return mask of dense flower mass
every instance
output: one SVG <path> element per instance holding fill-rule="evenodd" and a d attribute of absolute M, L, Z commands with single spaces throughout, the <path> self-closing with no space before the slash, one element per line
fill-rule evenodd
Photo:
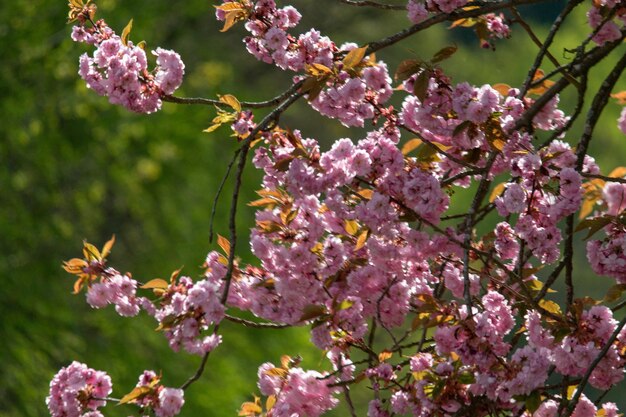
<path fill-rule="evenodd" d="M 62 368 L 54 377 L 50 384 L 50 394 L 45 400 L 52 417 L 80 416 L 89 417 L 99 417 L 103 416 L 97 409 L 106 405 L 106 399 L 112 391 L 112 385 L 110 377 L 104 372 L 94 370 L 79 362 L 74 362 L 67 367 Z"/>
<path fill-rule="evenodd" d="M 87 54 L 81 55 L 79 74 L 87 82 L 87 87 L 94 90 L 97 94 L 108 97 L 111 103 L 121 105 L 132 111 L 140 113 L 151 113 L 161 109 L 161 96 L 171 94 L 181 85 L 184 72 L 184 65 L 179 55 L 175 52 L 158 48 L 152 52 L 156 57 L 157 66 L 155 70 L 148 72 L 148 63 L 145 51 L 140 47 L 118 36 L 103 20 L 99 20 L 94 27 L 87 28 L 83 25 L 73 26 L 72 40 L 93 45 L 97 48 L 91 57 Z"/>
<path fill-rule="evenodd" d="M 560 92 L 575 81 L 582 95 L 594 58 L 615 49 L 625 37 L 626 9 L 621 1 L 601 0 L 590 5 L 586 16 L 593 32 L 583 40 L 568 64 L 547 77 L 538 67 L 549 46 L 548 40 L 523 85 L 454 83 L 439 64 L 458 48 L 444 47 L 429 60 L 411 59 L 401 62 L 392 81 L 388 66 L 372 54 L 440 20 L 452 20 L 451 28 L 473 28 L 484 48 L 511 36 L 511 25 L 524 22 L 520 16 L 512 17 L 492 2 L 487 6 L 462 0 L 408 0 L 405 7 L 372 2 L 343 2 L 348 4 L 401 10 L 414 25 L 385 39 L 361 47 L 353 42 L 340 45 L 313 28 L 299 35 L 292 34 L 302 16 L 293 6 L 278 7 L 274 0 L 223 0 L 215 13 L 225 32 L 241 21 L 247 33 L 245 47 L 256 59 L 294 73 L 292 88 L 268 103 L 239 102 L 234 96 L 220 96 L 216 126 L 229 122 L 239 145 L 235 205 L 248 151 L 263 176 L 259 199 L 249 204 L 257 209 L 249 246 L 257 261 L 245 266 L 226 237 L 218 237 L 220 251 L 207 254 L 204 276 L 195 280 L 176 271 L 168 280 L 156 279 L 141 283 L 105 264 L 113 239 L 100 251 L 85 242 L 84 258 L 65 262 L 65 270 L 78 276 L 74 292 L 85 289 L 88 304 L 97 309 L 112 304 L 121 316 L 135 316 L 142 310 L 155 318 L 173 350 L 204 356 L 201 368 L 182 388 L 195 381 L 210 353 L 221 343 L 220 324 L 224 319 L 247 326 L 277 328 L 310 324 L 310 341 L 325 352 L 333 371 L 321 372 L 299 368 L 300 358 L 282 357 L 280 368 L 267 361 L 258 368 L 258 388 L 265 398 L 242 404 L 241 417 L 317 417 L 336 407 L 342 394 L 355 416 L 349 392 L 367 384 L 369 417 L 387 417 L 397 414 L 419 417 L 509 415 L 524 417 L 617 417 L 616 404 L 589 400 L 585 386 L 607 391 L 623 381 L 626 364 L 626 320 L 618 321 L 620 304 L 610 308 L 622 296 L 626 282 L 626 167 L 605 176 L 587 150 L 599 107 L 590 109 L 582 139 L 567 135 L 581 108 L 569 116 L 560 107 Z M 94 22 L 84 1 L 70 0 L 79 24 L 73 28 L 72 39 L 96 46 L 94 54 L 81 57 L 80 74 L 94 91 L 134 111 L 152 112 L 181 84 L 184 67 L 177 53 L 156 48 L 156 70 L 148 71 L 144 49 L 117 35 L 101 20 Z M 107 375 L 75 362 L 55 376 L 47 402 L 53 416 L 97 416 L 111 390 Z M 372 126 L 357 140 L 342 138 L 325 147 L 299 130 L 280 127 L 279 116 L 303 96 L 314 110 L 347 126 Z M 184 404 L 183 390 L 164 387 L 154 371 L 144 371 L 133 391 L 122 399 L 160 417 L 174 417 Z M 575 235 L 587 231 L 586 255 L 593 271 L 617 281 L 601 301 L 574 292 Z M 623 68 L 615 67 L 593 101 L 605 104 Z M 566 283 L 565 308 L 550 299 L 551 288 L 562 275 Z M 274 102 L 278 106 L 258 123 L 253 109 Z M 617 126 L 626 134 L 626 110 L 622 110 Z M 256 317 L 252 320 L 237 317 L 237 311 Z M 228 225 L 236 239 L 234 216 Z"/>

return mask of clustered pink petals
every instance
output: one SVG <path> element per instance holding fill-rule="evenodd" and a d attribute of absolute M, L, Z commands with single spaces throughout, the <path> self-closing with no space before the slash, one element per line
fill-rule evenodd
<path fill-rule="evenodd" d="M 339 390 L 329 386 L 336 380 L 316 371 L 305 371 L 301 368 L 294 367 L 287 370 L 281 369 L 282 373 L 271 372 L 275 367 L 270 362 L 259 366 L 258 375 L 259 380 L 258 385 L 263 395 L 274 395 L 277 399 L 270 413 L 274 417 L 290 417 L 294 416 L 311 417 L 317 417 L 333 408 L 339 403 L 334 396 Z"/>
<path fill-rule="evenodd" d="M 160 379 L 154 371 L 150 370 L 145 370 L 140 376 L 136 388 L 142 389 L 136 398 L 131 401 L 140 407 L 146 414 L 148 410 L 154 410 L 156 417 L 172 417 L 178 414 L 184 404 L 184 391 L 181 389 L 164 387 L 160 383 Z"/>
<path fill-rule="evenodd" d="M 335 407 L 344 385 L 366 377 L 375 396 L 368 404 L 368 417 L 408 414 L 418 417 L 491 414 L 493 410 L 529 417 L 522 404 L 541 392 L 552 372 L 574 379 L 582 377 L 606 345 L 608 350 L 590 374 L 589 385 L 606 391 L 624 379 L 626 329 L 617 334 L 617 323 L 610 308 L 578 300 L 564 313 L 544 298 L 535 310 L 526 301 L 543 287 L 535 271 L 561 258 L 562 222 L 579 210 L 590 189 L 583 177 L 601 172 L 590 155 L 581 160 L 569 143 L 558 139 L 539 147 L 533 130 L 552 132 L 553 138 L 560 138 L 570 119 L 559 107 L 559 95 L 554 95 L 527 123 L 531 129 L 519 130 L 518 122 L 537 101 L 514 88 L 452 82 L 440 67 L 424 65 L 403 80 L 401 110 L 384 106 L 394 92 L 386 64 L 365 56 L 358 64 L 345 58 L 364 51 L 352 42 L 339 46 L 314 28 L 298 36 L 290 33 L 302 17 L 293 6 L 278 8 L 274 0 L 223 0 L 216 18 L 232 23 L 227 10 L 236 10 L 250 35 L 244 39 L 247 50 L 261 61 L 298 73 L 293 80 L 320 84 L 305 91 L 314 110 L 347 126 L 363 126 L 368 119 L 376 127 L 357 141 L 343 137 L 324 150 L 316 140 L 279 127 L 261 131 L 252 163 L 264 173 L 250 242 L 259 265 L 243 265 L 237 259 L 227 280 L 227 259 L 215 251 L 207 254 L 204 277 L 196 281 L 184 276 L 143 286 L 99 261 L 96 268 L 81 260 L 66 262 L 66 270 L 79 274 L 78 285 L 87 285 L 87 302 L 96 309 L 113 303 L 119 315 L 134 316 L 142 309 L 155 318 L 173 350 L 205 355 L 222 343 L 216 329 L 232 307 L 267 321 L 292 325 L 311 324 L 310 341 L 326 352 L 334 373 L 307 372 L 290 360 L 279 368 L 268 362 L 258 369 L 258 388 L 268 398 L 268 417 L 319 416 Z M 181 83 L 185 68 L 176 52 L 156 48 L 156 69 L 149 73 L 145 51 L 118 37 L 102 20 L 91 29 L 76 25 L 71 38 L 97 47 L 92 57 L 82 56 L 80 73 L 94 91 L 135 111 L 151 112 L 159 109 L 162 96 L 172 94 Z M 601 221 L 604 237 L 587 242 L 587 257 L 594 271 L 626 285 L 626 227 L 622 224 L 626 202 L 626 185 L 609 181 L 595 191 L 598 203 L 591 221 Z M 75 363 L 61 370 L 52 382 L 48 405 L 53 416 L 97 417 L 111 386 L 107 376 Z M 161 417 L 175 417 L 184 403 L 183 390 L 163 387 L 154 371 L 145 371 L 136 386 L 143 392 L 133 402 Z M 625 18 L 622 12 L 603 23 L 606 10 L 622 4 L 612 0 L 599 0 L 587 14 L 590 26 L 599 30 L 593 39 L 599 45 L 619 38 Z M 449 208 L 457 187 L 466 187 L 494 182 L 489 202 L 460 215 Z M 450 13 L 469 4 L 466 0 L 408 0 L 406 13 L 414 25 L 424 21 L 430 13 Z M 510 29 L 503 15 L 489 14 L 478 17 L 488 47 L 490 39 L 510 37 Z M 241 140 L 257 128 L 252 111 L 238 111 L 230 127 Z M 562 399 L 559 393 L 543 398 L 531 417 L 557 417 Z M 498 212 L 494 230 L 479 237 L 471 218 Z M 394 343 L 390 351 L 372 352 L 374 330 L 389 334 Z M 571 416 L 595 416 L 599 409 L 583 394 Z M 355 346 L 369 353 L 368 366 L 353 362 L 350 355 Z M 401 145 L 402 130 L 410 132 L 419 148 Z M 607 402 L 601 407 L 606 417 L 617 417 L 617 406 Z M 154 290 L 155 300 L 136 296 L 140 287 Z M 422 342 L 408 342 L 417 329 L 423 330 Z M 626 108 L 617 123 L 626 134 Z M 401 340 L 395 337 L 410 323 L 411 329 Z M 391 358 L 401 348 L 403 359 Z"/>
<path fill-rule="evenodd" d="M 194 283 L 189 277 L 181 277 L 175 282 L 169 285 L 160 299 L 158 305 L 154 310 L 149 312 L 160 324 L 160 328 L 164 331 L 172 349 L 178 351 L 181 347 L 186 351 L 192 354 L 202 355 L 215 349 L 221 342 L 221 336 L 214 333 L 205 336 L 211 325 L 219 323 L 224 317 L 225 308 L 221 301 L 223 290 L 223 278 L 227 270 L 220 261 L 218 253 L 212 252 L 207 257 L 207 272 L 204 279 Z"/>
<path fill-rule="evenodd" d="M 125 42 L 108 27 L 104 21 L 100 20 L 96 23 L 97 27 L 89 28 L 81 25 L 73 28 L 72 39 L 78 42 L 83 42 L 94 45 L 96 49 L 91 57 L 87 54 L 81 55 L 79 74 L 86 81 L 88 88 L 93 89 L 97 94 L 109 97 L 110 103 L 121 105 L 132 111 L 142 113 L 151 113 L 161 109 L 161 96 L 171 94 L 181 85 L 184 72 L 184 65 L 179 55 L 175 52 L 158 48 L 152 52 L 157 58 L 157 67 L 153 72 L 149 72 L 147 58 L 144 50 L 129 41 Z"/>
<path fill-rule="evenodd" d="M 137 315 L 140 310 L 141 304 L 145 302 L 144 298 L 136 297 L 137 281 L 126 275 L 122 275 L 111 269 L 108 269 L 111 276 L 103 278 L 100 282 L 90 285 L 86 294 L 87 302 L 94 308 L 102 308 L 109 304 L 114 304 L 118 314 L 129 317 Z"/>
<path fill-rule="evenodd" d="M 79 362 L 74 362 L 68 366 L 61 369 L 54 377 L 50 383 L 50 394 L 45 400 L 52 417 L 103 417 L 97 409 L 106 405 L 106 399 L 112 391 L 112 385 L 110 377 L 104 371 L 96 371 Z"/>

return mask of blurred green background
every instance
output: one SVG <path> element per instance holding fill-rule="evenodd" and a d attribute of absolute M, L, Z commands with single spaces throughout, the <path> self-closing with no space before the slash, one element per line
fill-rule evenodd
<path fill-rule="evenodd" d="M 109 309 L 93 311 L 81 296 L 70 295 L 73 279 L 60 269 L 62 261 L 79 255 L 84 238 L 100 247 L 114 233 L 117 237 L 110 264 L 140 280 L 166 276 L 184 264 L 184 273 L 198 278 L 206 252 L 217 247 L 208 241 L 211 202 L 236 145 L 225 128 L 209 136 L 201 132 L 215 115 L 211 107 L 164 104 L 162 111 L 152 115 L 134 115 L 87 90 L 77 74 L 78 56 L 89 49 L 68 39 L 72 27 L 66 24 L 67 7 L 64 0 L 3 1 L 0 7 L 0 168 L 0 277 L 0 417 L 48 416 L 45 401 L 49 381 L 59 368 L 76 359 L 113 376 L 115 397 L 130 391 L 143 369 L 163 371 L 163 384 L 176 387 L 195 371 L 200 358 L 172 352 L 150 318 L 123 319 Z M 225 34 L 219 33 L 220 24 L 214 20 L 212 3 L 205 0 L 175 2 L 99 0 L 99 15 L 119 32 L 134 17 L 133 41 L 147 40 L 149 50 L 158 46 L 179 51 L 186 65 L 185 81 L 177 95 L 211 97 L 230 92 L 245 101 L 271 98 L 290 84 L 290 75 L 259 63 L 246 53 L 241 41 L 244 32 L 241 24 Z M 205 376 L 188 391 L 183 416 L 232 416 L 256 391 L 257 366 L 267 360 L 277 362 L 282 354 L 303 355 L 305 367 L 318 367 L 324 356 L 310 346 L 306 329 L 265 331 L 243 330 L 227 323 L 223 325 L 224 342 L 210 358 Z M 458 81 L 520 83 L 537 48 L 516 27 L 512 41 L 497 43 L 497 52 L 480 49 L 470 30 L 450 31 L 436 27 L 377 55 L 394 69 L 403 58 L 429 58 L 437 50 L 455 41 L 460 51 L 442 66 Z M 334 0 L 293 1 L 304 17 L 299 30 L 316 27 L 340 44 L 351 40 L 361 44 L 393 33 L 409 24 L 403 13 L 384 13 L 371 9 L 347 7 Z M 281 122 L 327 144 L 340 137 L 360 138 L 363 131 L 349 131 L 333 121 L 319 117 L 301 102 L 284 115 Z M 620 108 L 611 102 L 597 130 L 598 139 L 592 146 L 606 173 L 615 166 L 626 165 L 624 140 L 615 127 Z M 563 47 L 574 47 L 587 30 L 582 11 L 566 29 L 554 49 L 562 60 Z M 577 276 L 578 292 L 601 296 L 611 280 L 596 277 L 582 265 Z M 253 221 L 253 211 L 242 205 L 239 213 L 240 255 L 249 260 L 245 236 Z M 252 169 L 246 172 L 242 202 L 253 200 L 260 176 Z M 217 210 L 216 231 L 226 235 L 227 197 Z M 543 26 L 558 4 L 527 15 Z M 611 63 L 599 66 L 592 77 L 590 91 L 598 87 Z M 106 415 L 123 416 L 136 412 L 132 406 L 108 407 Z M 563 96 L 563 109 L 573 109 L 573 96 Z M 460 191 L 454 202 L 461 205 L 470 193 Z M 537 31 L 543 38 L 547 27 L 538 25 Z"/>

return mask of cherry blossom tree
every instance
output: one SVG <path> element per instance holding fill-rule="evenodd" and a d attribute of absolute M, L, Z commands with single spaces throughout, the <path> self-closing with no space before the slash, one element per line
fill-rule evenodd
<path fill-rule="evenodd" d="M 344 402 L 352 416 L 386 417 L 393 415 L 436 416 L 617 417 L 617 405 L 590 397 L 588 386 L 604 391 L 622 388 L 626 363 L 626 318 L 618 320 L 626 283 L 626 168 L 617 168 L 605 176 L 588 149 L 600 116 L 613 95 L 618 105 L 626 104 L 626 92 L 613 91 L 625 68 L 626 2 L 570 0 L 563 6 L 543 41 L 516 8 L 539 0 L 412 0 L 390 4 L 364 0 L 341 0 L 346 6 L 375 8 L 380 13 L 404 13 L 406 29 L 361 46 L 352 42 L 339 45 L 315 29 L 297 32 L 301 16 L 296 8 L 269 0 L 225 0 L 214 7 L 223 32 L 243 25 L 245 49 L 259 60 L 293 74 L 292 84 L 276 97 L 262 102 L 247 102 L 225 93 L 216 99 L 177 97 L 185 67 L 179 53 L 159 48 L 147 53 L 145 44 L 130 41 L 132 20 L 119 36 L 97 13 L 92 1 L 69 0 L 72 40 L 93 46 L 93 53 L 80 56 L 78 72 L 92 91 L 139 114 L 159 111 L 163 102 L 216 106 L 217 113 L 208 132 L 229 124 L 238 145 L 221 185 L 233 177 L 228 236 L 216 238 L 221 250 L 207 254 L 203 278 L 196 281 L 176 270 L 169 278 L 141 282 L 107 264 L 114 237 L 100 249 L 85 241 L 82 256 L 65 262 L 64 269 L 75 276 L 74 293 L 86 292 L 86 302 L 96 310 L 112 305 L 120 316 L 151 315 L 174 351 L 182 350 L 202 358 L 196 373 L 175 389 L 161 384 L 165 377 L 147 369 L 127 395 L 112 399 L 112 382 L 106 373 L 76 362 L 60 370 L 53 380 L 46 402 L 52 416 L 102 416 L 100 409 L 110 402 L 134 405 L 137 413 L 171 417 L 179 413 L 189 388 L 202 376 L 210 355 L 221 344 L 220 323 L 225 320 L 258 328 L 310 327 L 311 342 L 326 354 L 330 366 L 326 371 L 302 369 L 301 358 L 283 356 L 279 364 L 265 362 L 258 367 L 258 397 L 241 405 L 240 416 L 317 417 Z M 511 36 L 510 25 L 520 25 L 539 47 L 521 85 L 489 84 L 478 86 L 452 80 L 439 64 L 457 51 L 455 46 L 444 47 L 428 60 L 407 59 L 392 71 L 376 54 L 435 25 L 474 29 L 482 47 L 489 48 Z M 365 137 L 337 139 L 326 151 L 314 139 L 280 124 L 280 116 L 301 99 L 322 115 L 348 127 L 367 127 Z M 258 211 L 248 242 L 258 262 L 245 266 L 236 254 L 242 243 L 235 229 L 242 177 L 249 159 L 264 174 L 258 200 L 248 203 Z M 586 258 L 595 273 L 616 281 L 602 300 L 575 293 L 574 236 L 586 235 Z M 564 64 L 550 50 L 563 24 L 579 6 L 587 9 L 588 27 Z M 589 104 L 587 86 L 593 66 L 616 55 L 615 63 Z M 575 89 L 578 104 L 570 115 L 559 109 L 560 93 Z M 466 207 L 454 206 L 450 196 L 462 187 L 471 189 L 473 197 Z M 551 300 L 552 287 L 560 280 L 566 290 L 564 304 Z M 351 398 L 357 389 L 370 394 L 367 410 Z M 626 106 L 615 126 L 626 135 Z M 570 129 L 579 118 L 583 124 L 582 134 L 573 136 Z M 493 230 L 480 234 L 478 225 L 493 221 Z M 547 73 L 540 68 L 546 59 L 556 68 Z M 260 108 L 271 109 L 260 121 L 254 111 Z M 397 108 L 389 103 L 393 96 L 403 103 Z M 255 320 L 243 318 L 241 312 L 253 313 Z"/>

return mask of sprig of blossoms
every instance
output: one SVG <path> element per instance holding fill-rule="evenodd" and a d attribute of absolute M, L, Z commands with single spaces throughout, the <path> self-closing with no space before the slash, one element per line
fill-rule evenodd
<path fill-rule="evenodd" d="M 108 97 L 111 103 L 123 106 L 134 112 L 143 113 L 151 113 L 160 109 L 162 96 L 171 94 L 181 85 L 185 67 L 180 57 L 176 52 L 159 48 L 151 52 L 156 56 L 157 67 L 149 72 L 147 57 L 142 46 L 135 45 L 127 39 L 127 33 L 120 37 L 108 26 L 104 20 L 99 20 L 87 28 L 85 20 L 73 28 L 71 37 L 74 41 L 86 43 L 97 47 L 92 56 L 85 53 L 80 58 L 80 65 L 79 74 L 87 82 L 87 87 L 94 90 L 97 94 Z"/>
<path fill-rule="evenodd" d="M 59 370 L 50 383 L 50 393 L 45 400 L 52 417 L 103 417 L 98 408 L 106 406 L 106 399 L 112 391 L 112 385 L 110 377 L 104 372 L 89 368 L 84 364 L 75 361 L 70 365 Z"/>

